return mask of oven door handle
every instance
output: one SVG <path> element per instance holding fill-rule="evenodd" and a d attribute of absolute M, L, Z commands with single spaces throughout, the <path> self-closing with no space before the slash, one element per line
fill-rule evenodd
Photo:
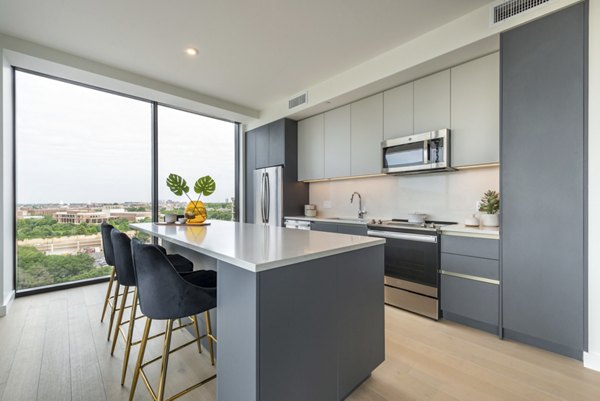
<path fill-rule="evenodd" d="M 395 239 L 412 241 L 432 243 L 437 243 L 438 239 L 437 235 L 425 235 L 405 233 L 394 232 L 374 230 L 368 230 L 367 234 L 368 236 Z"/>

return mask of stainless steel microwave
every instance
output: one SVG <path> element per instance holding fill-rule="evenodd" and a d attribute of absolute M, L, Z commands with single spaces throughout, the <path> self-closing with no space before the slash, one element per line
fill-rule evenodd
<path fill-rule="evenodd" d="M 430 172 L 447 170 L 451 170 L 450 150 L 451 138 L 449 129 L 438 130 L 414 135 L 391 139 L 382 142 L 382 152 L 383 164 L 382 173 L 391 174 L 409 174 Z"/>

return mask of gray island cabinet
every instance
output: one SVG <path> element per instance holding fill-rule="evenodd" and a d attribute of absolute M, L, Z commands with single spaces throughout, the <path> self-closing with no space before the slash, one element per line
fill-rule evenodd
<path fill-rule="evenodd" d="M 222 401 L 321 401 L 343 400 L 384 361 L 384 301 L 383 297 L 384 253 L 384 240 L 360 236 L 298 230 L 232 222 L 212 221 L 209 226 L 182 226 L 147 223 L 133 224 L 133 228 L 162 239 L 164 245 L 188 256 L 195 253 L 204 260 L 212 259 L 218 272 L 217 330 L 218 346 L 217 373 L 217 400 Z"/>

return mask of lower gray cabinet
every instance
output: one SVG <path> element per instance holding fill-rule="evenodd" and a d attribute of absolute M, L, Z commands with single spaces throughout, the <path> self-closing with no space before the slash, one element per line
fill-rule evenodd
<path fill-rule="evenodd" d="M 311 231 L 318 231 L 338 233 L 345 234 L 367 236 L 367 229 L 366 225 L 344 224 L 333 223 L 325 222 L 320 222 L 312 221 L 311 224 Z"/>
<path fill-rule="evenodd" d="M 342 224 L 338 224 L 337 227 L 337 231 L 338 233 L 355 235 L 359 235 L 366 236 L 367 234 L 367 229 L 366 225 L 358 225 Z"/>
<path fill-rule="evenodd" d="M 499 333 L 499 293 L 500 293 L 498 252 L 499 248 L 499 240 L 486 238 L 476 238 L 446 235 L 442 235 L 441 250 L 440 306 L 443 318 L 493 333 Z"/>
<path fill-rule="evenodd" d="M 311 231 L 315 231 L 330 232 L 337 233 L 337 224 L 333 223 L 321 222 L 311 222 Z"/>
<path fill-rule="evenodd" d="M 493 284 L 442 274 L 440 286 L 441 306 L 444 318 L 473 327 L 493 333 L 498 333 L 499 303 L 499 285 Z"/>

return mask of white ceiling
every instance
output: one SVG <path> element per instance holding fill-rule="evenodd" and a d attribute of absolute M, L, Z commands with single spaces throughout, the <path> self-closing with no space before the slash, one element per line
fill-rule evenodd
<path fill-rule="evenodd" d="M 354 66 L 486 4 L 489 0 L 182 0 L 175 1 L 155 0 L 0 0 L 0 32 L 124 69 L 158 80 L 259 110 L 274 102 L 298 93 L 306 88 Z M 183 53 L 187 46 L 197 47 L 201 53 L 194 59 Z"/>

